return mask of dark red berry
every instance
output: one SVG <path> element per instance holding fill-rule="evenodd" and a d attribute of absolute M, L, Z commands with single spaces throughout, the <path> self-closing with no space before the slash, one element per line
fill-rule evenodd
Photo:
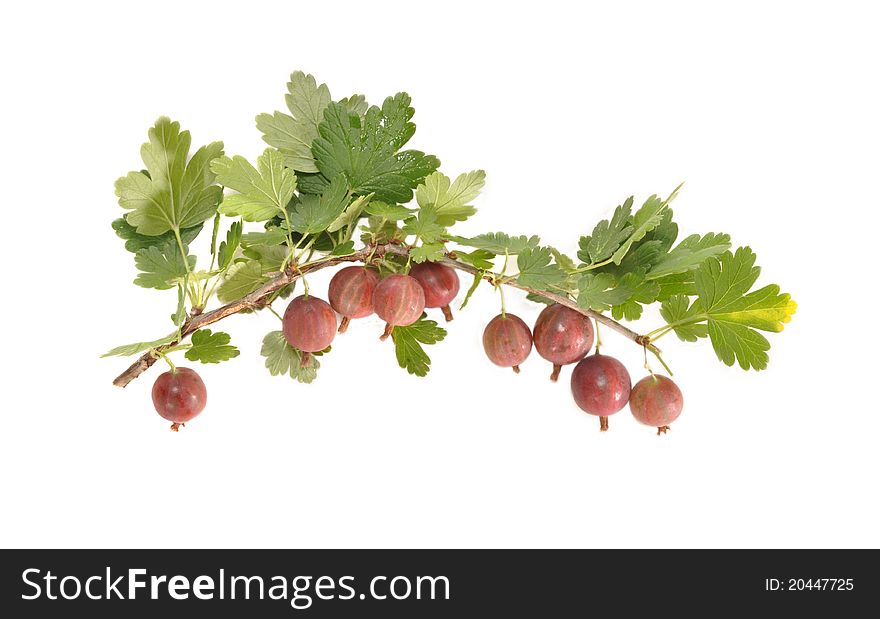
<path fill-rule="evenodd" d="M 505 313 L 494 317 L 485 328 L 483 335 L 483 345 L 488 358 L 495 364 L 502 367 L 512 367 L 515 372 L 519 373 L 519 366 L 530 354 L 532 347 L 532 335 L 526 323 L 516 315 Z"/>
<path fill-rule="evenodd" d="M 328 303 L 316 297 L 302 295 L 293 299 L 289 304 L 283 316 L 283 334 L 289 344 L 303 352 L 300 364 L 304 367 L 308 364 L 312 353 L 322 351 L 332 344 L 337 329 L 336 314 Z"/>
<path fill-rule="evenodd" d="M 373 308 L 377 315 L 387 323 L 385 331 L 380 339 L 387 339 L 395 326 L 407 326 L 417 321 L 421 316 L 425 307 L 425 294 L 418 281 L 408 275 L 394 274 L 386 277 L 377 284 L 373 293 Z"/>
<path fill-rule="evenodd" d="M 420 283 L 424 291 L 425 299 L 425 306 L 429 308 L 441 308 L 447 321 L 451 321 L 453 316 L 449 305 L 458 293 L 460 288 L 460 281 L 454 269 L 442 264 L 434 262 L 425 262 L 412 267 L 410 275 Z"/>
<path fill-rule="evenodd" d="M 664 433 L 669 429 L 669 425 L 679 417 L 683 408 L 683 395 L 679 388 L 670 378 L 660 375 L 651 375 L 640 380 L 632 389 L 630 400 L 630 409 L 634 417 L 642 424 L 658 428 L 658 434 Z"/>
<path fill-rule="evenodd" d="M 546 307 L 540 314 L 534 326 L 534 345 L 539 355 L 553 364 L 551 380 L 556 381 L 562 366 L 574 363 L 584 358 L 592 347 L 594 339 L 594 332 L 591 320 L 583 314 L 560 304 L 553 304 Z"/>
<path fill-rule="evenodd" d="M 600 427 L 603 431 L 607 429 L 607 417 L 621 410 L 630 398 L 631 384 L 630 375 L 622 363 L 612 357 L 595 354 L 582 359 L 574 368 L 571 378 L 571 390 L 576 403 L 583 411 L 600 417 Z"/>
<path fill-rule="evenodd" d="M 372 298 L 374 289 L 379 280 L 378 274 L 373 270 L 359 266 L 349 266 L 338 271 L 330 281 L 328 293 L 329 303 L 334 310 L 343 316 L 339 329 L 340 334 L 345 332 L 351 319 L 366 317 L 373 313 Z"/>
<path fill-rule="evenodd" d="M 206 404 L 207 398 L 206 388 L 202 380 L 194 370 L 184 367 L 179 367 L 174 371 L 169 371 L 160 375 L 155 382 L 152 389 L 152 398 L 154 406 L 159 415 L 165 419 L 172 422 L 172 430 L 177 431 L 179 426 L 191 420 L 201 413 Z"/>

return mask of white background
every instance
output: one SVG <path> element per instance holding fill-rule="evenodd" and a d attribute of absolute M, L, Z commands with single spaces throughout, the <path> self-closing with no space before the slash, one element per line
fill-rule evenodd
<path fill-rule="evenodd" d="M 273 547 L 707 547 L 880 546 L 877 482 L 880 418 L 876 396 L 876 285 L 877 174 L 880 169 L 876 20 L 869 3 L 741 2 L 722 10 L 713 3 L 469 3 L 422 4 L 410 2 L 324 3 L 16 3 L 5 9 L 0 43 L 3 73 L 1 154 L 3 174 L 3 421 L 0 433 L 0 546 Z M 687 182 L 674 208 L 683 233 L 724 231 L 755 250 L 764 269 L 759 283 L 779 282 L 800 303 L 794 322 L 772 340 L 770 369 L 747 373 L 720 365 L 709 345 L 661 341 L 686 398 L 685 412 L 662 439 L 621 411 L 606 434 L 572 403 L 566 381 L 548 382 L 549 366 L 533 354 L 519 376 L 491 365 L 481 353 L 480 332 L 499 304 L 487 287 L 451 325 L 448 340 L 431 350 L 435 368 L 427 379 L 416 379 L 397 368 L 391 344 L 378 342 L 379 321 L 362 320 L 340 339 L 311 387 L 268 374 L 259 355 L 261 336 L 279 325 L 271 314 L 232 317 L 221 324 L 243 351 L 232 363 L 198 368 L 209 388 L 209 405 L 201 417 L 175 436 L 153 410 L 149 392 L 159 366 L 123 390 L 110 383 L 129 361 L 98 358 L 108 347 L 166 334 L 175 294 L 135 288 L 133 262 L 108 225 L 121 213 L 112 191 L 115 178 L 141 166 L 137 152 L 155 118 L 166 113 L 192 131 L 195 145 L 222 138 L 228 153 L 255 157 L 264 148 L 253 117 L 282 107 L 288 73 L 301 68 L 327 82 L 336 98 L 360 91 L 375 103 L 401 89 L 413 95 L 418 131 L 411 145 L 440 156 L 447 175 L 482 167 L 489 175 L 477 216 L 459 227 L 464 234 L 500 229 L 532 234 L 573 253 L 578 238 L 629 194 L 666 193 L 683 180 Z M 607 331 L 605 347 L 641 377 L 641 350 Z M 531 323 L 539 310 L 511 292 L 511 309 Z M 652 312 L 636 327 L 645 332 L 660 323 Z M 324 290 L 327 277 L 314 277 L 312 291 Z"/>

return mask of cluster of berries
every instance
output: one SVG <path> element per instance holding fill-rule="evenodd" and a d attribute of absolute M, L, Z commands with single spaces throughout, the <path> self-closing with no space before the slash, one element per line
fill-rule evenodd
<path fill-rule="evenodd" d="M 681 412 L 683 404 L 681 391 L 670 378 L 652 374 L 633 385 L 624 365 L 612 357 L 597 353 L 587 356 L 594 343 L 594 328 L 588 317 L 563 305 L 551 304 L 541 312 L 532 331 L 523 320 L 512 314 L 503 312 L 489 322 L 483 334 L 483 345 L 488 358 L 498 366 L 511 367 L 516 372 L 535 347 L 539 355 L 553 364 L 551 380 L 556 381 L 563 366 L 576 363 L 571 379 L 572 394 L 577 405 L 586 412 L 600 417 L 600 429 L 607 430 L 607 417 L 622 409 L 629 402 L 632 413 L 638 421 L 664 433 Z M 427 262 L 413 266 L 408 274 L 391 274 L 381 279 L 376 270 L 362 266 L 350 266 L 337 271 L 329 285 L 329 302 L 309 294 L 298 296 L 290 302 L 284 314 L 282 331 L 287 342 L 302 353 L 301 362 L 305 367 L 312 354 L 328 349 L 337 334 L 346 331 L 351 320 L 375 314 L 387 323 L 380 340 L 388 339 L 394 328 L 411 325 L 419 319 L 426 308 L 441 308 L 447 320 L 452 320 L 450 304 L 460 290 L 460 280 L 453 269 L 440 263 Z M 204 410 L 207 395 L 204 383 L 195 371 L 181 367 L 162 374 L 153 386 L 152 396 L 155 408 L 162 417 L 172 422 L 174 431 Z M 337 324 L 337 313 L 343 317 Z"/>

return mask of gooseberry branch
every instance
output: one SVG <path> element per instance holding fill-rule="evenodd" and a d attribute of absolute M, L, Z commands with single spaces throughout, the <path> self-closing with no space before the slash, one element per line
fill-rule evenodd
<path fill-rule="evenodd" d="M 228 333 L 205 328 L 234 314 L 269 309 L 283 324 L 263 337 L 260 354 L 270 375 L 311 383 L 335 339 L 354 321 L 375 314 L 386 324 L 381 339 L 407 374 L 426 377 L 432 361 L 425 348 L 443 340 L 448 333 L 431 315 L 441 313 L 448 323 L 462 284 L 458 271 L 473 276 L 460 310 L 483 281 L 500 295 L 500 313 L 486 323 L 482 337 L 483 350 L 493 365 L 517 372 L 533 351 L 552 365 L 551 382 L 557 382 L 564 367 L 570 367 L 572 399 L 583 412 L 599 417 L 601 431 L 608 430 L 608 418 L 629 405 L 635 420 L 664 432 L 683 410 L 681 391 L 669 378 L 656 375 L 646 361 L 650 351 L 671 376 L 655 342 L 672 332 L 682 341 L 710 343 L 722 364 L 759 371 L 768 367 L 770 343 L 760 332 L 780 333 L 798 306 L 776 283 L 755 287 L 761 271 L 750 246 L 734 247 L 728 234 L 717 232 L 682 235 L 670 205 L 681 185 L 664 198 L 654 193 L 638 207 L 630 196 L 606 218 L 586 228 L 580 208 L 561 213 L 578 234 L 576 254 L 568 255 L 534 235 L 512 235 L 498 230 L 464 238 L 451 229 L 477 213 L 474 202 L 487 183 L 482 169 L 447 177 L 437 156 L 406 147 L 416 130 L 410 96 L 402 91 L 371 106 L 361 94 L 333 100 L 328 87 L 300 70 L 291 74 L 285 97 L 289 113 L 258 114 L 256 124 L 268 146 L 253 162 L 240 155 L 228 155 L 218 140 L 193 149 L 191 133 L 164 115 L 150 129 L 140 152 L 145 169 L 129 171 L 114 183 L 119 206 L 126 212 L 111 225 L 134 258 L 136 286 L 178 292 L 172 332 L 162 338 L 117 346 L 103 355 L 139 357 L 112 382 L 123 388 L 163 357 L 170 367 L 154 384 L 153 407 L 177 429 L 201 413 L 206 403 L 206 389 L 195 371 L 175 365 L 168 356 L 181 351 L 188 361 L 210 364 L 228 361 L 241 354 Z M 648 377 L 634 385 L 621 362 L 599 350 L 599 325 L 642 347 Z M 522 291 L 542 309 L 535 322 L 524 320 L 505 308 L 505 286 Z M 619 322 L 640 320 L 648 307 L 656 307 L 665 324 L 642 335 Z M 310 293 L 309 274 L 339 265 L 323 297 Z M 210 260 L 199 262 L 190 247 L 202 230 L 210 231 Z M 290 296 L 301 279 L 303 293 L 289 300 L 282 316 L 272 303 Z M 523 194 L 538 197 L 532 208 L 546 200 L 525 176 Z M 207 307 L 216 294 L 218 308 Z"/>
<path fill-rule="evenodd" d="M 395 243 L 367 246 L 347 256 L 325 258 L 297 267 L 291 264 L 280 274 L 255 291 L 237 300 L 213 310 L 190 316 L 183 324 L 180 338 L 145 353 L 114 379 L 112 384 L 123 388 L 150 368 L 164 352 L 177 346 L 194 332 L 245 310 L 259 310 L 265 308 L 269 299 L 281 289 L 299 280 L 302 276 L 326 268 L 352 262 L 364 262 L 376 260 L 387 254 L 408 257 L 411 248 Z M 480 270 L 454 258 L 456 252 L 447 252 L 446 256 L 438 261 L 452 268 L 474 275 L 478 275 L 488 282 L 499 282 L 504 285 L 527 292 L 540 295 L 592 318 L 640 346 L 644 346 L 656 354 L 661 352 L 645 337 L 603 314 L 579 307 L 576 302 L 562 295 L 522 285 L 514 279 L 507 278 L 498 273 Z"/>

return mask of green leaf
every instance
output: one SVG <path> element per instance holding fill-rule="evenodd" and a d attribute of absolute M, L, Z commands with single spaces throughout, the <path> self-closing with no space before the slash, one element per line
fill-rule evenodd
<path fill-rule="evenodd" d="M 116 181 L 116 194 L 122 207 L 130 212 L 125 216 L 128 223 L 135 227 L 140 235 L 157 236 L 172 230 L 189 228 L 200 225 L 215 214 L 222 195 L 222 189 L 214 183 L 215 177 L 210 168 L 211 161 L 223 153 L 223 142 L 215 142 L 201 148 L 188 160 L 191 138 L 188 131 L 181 132 L 179 123 L 170 121 L 167 117 L 160 117 L 148 133 L 149 141 L 141 147 L 141 157 L 147 168 L 147 172 L 132 172 Z"/>
<path fill-rule="evenodd" d="M 453 182 L 446 176 L 440 172 L 435 172 L 429 175 L 416 189 L 416 199 L 421 208 L 429 207 L 435 209 L 437 214 L 437 222 L 444 227 L 452 225 L 458 221 L 463 221 L 476 212 L 475 208 L 468 203 L 478 196 L 485 183 L 485 171 L 477 170 L 459 175 Z"/>
<path fill-rule="evenodd" d="M 288 248 L 284 245 L 253 245 L 242 251 L 246 257 L 256 260 L 260 263 L 263 274 L 276 273 L 280 271 L 282 266 L 288 257 Z"/>
<path fill-rule="evenodd" d="M 556 263 L 567 273 L 573 273 L 577 267 L 575 263 L 572 259 L 555 248 L 548 245 L 548 248 L 552 254 Z"/>
<path fill-rule="evenodd" d="M 686 272 L 673 275 L 664 276 L 655 280 L 660 287 L 657 299 L 663 301 L 668 299 L 675 295 L 680 294 L 688 296 L 696 295 L 696 291 L 693 272 Z"/>
<path fill-rule="evenodd" d="M 705 259 L 723 253 L 731 247 L 729 235 L 725 234 L 708 233 L 702 236 L 696 234 L 687 237 L 683 240 L 662 259 L 651 268 L 649 275 L 652 279 L 689 271 L 697 268 Z"/>
<path fill-rule="evenodd" d="M 347 256 L 355 253 L 354 244 L 354 240 L 349 240 L 336 246 L 330 253 L 334 256 Z"/>
<path fill-rule="evenodd" d="M 410 256 L 414 263 L 421 263 L 427 261 L 438 261 L 445 257 L 446 254 L 445 247 L 442 243 L 430 243 L 428 244 L 424 244 L 412 249 L 410 252 Z"/>
<path fill-rule="evenodd" d="M 245 260 L 231 265 L 226 273 L 223 281 L 217 289 L 217 296 L 221 303 L 227 303 L 237 300 L 258 289 L 271 278 L 264 274 L 259 261 L 255 260 Z"/>
<path fill-rule="evenodd" d="M 311 173 L 318 172 L 311 149 L 312 142 L 318 137 L 318 126 L 331 99 L 331 95 L 326 84 L 317 85 L 315 78 L 300 71 L 291 74 L 287 87 L 289 93 L 284 97 L 291 115 L 277 111 L 273 114 L 261 114 L 256 117 L 257 128 L 263 133 L 263 140 L 282 154 L 286 166 L 294 170 Z M 358 100 L 353 102 L 355 109 L 362 103 Z M 344 104 L 351 108 L 352 101 Z"/>
<path fill-rule="evenodd" d="M 185 356 L 189 361 L 198 361 L 204 363 L 217 363 L 237 357 L 241 353 L 235 346 L 230 344 L 230 335 L 223 332 L 212 333 L 210 329 L 200 329 L 192 334 L 191 341 L 191 347 L 186 351 Z"/>
<path fill-rule="evenodd" d="M 695 342 L 700 338 L 707 337 L 708 329 L 705 322 L 701 323 L 691 322 L 698 319 L 701 311 L 699 302 L 691 304 L 689 298 L 681 293 L 672 296 L 661 304 L 660 312 L 665 321 L 669 324 L 680 322 L 684 323 L 673 327 L 676 334 L 682 341 Z"/>
<path fill-rule="evenodd" d="M 297 178 L 291 170 L 284 167 L 283 158 L 279 151 L 270 148 L 257 158 L 257 168 L 253 167 L 244 157 L 236 156 L 231 159 L 225 156 L 214 161 L 212 168 L 221 184 L 240 193 L 225 195 L 219 209 L 224 215 L 241 217 L 247 221 L 265 221 L 283 212 L 294 194 L 297 184 Z"/>
<path fill-rule="evenodd" d="M 403 227 L 403 232 L 405 236 L 414 235 L 425 243 L 431 244 L 439 241 L 445 236 L 446 232 L 445 228 L 437 223 L 437 214 L 435 209 L 431 207 L 424 207 L 419 209 L 415 217 L 408 218 Z"/>
<path fill-rule="evenodd" d="M 467 291 L 463 301 L 459 308 L 460 310 L 465 308 L 471 297 L 476 290 L 479 284 L 483 281 L 484 273 L 480 271 L 474 274 L 474 278 L 471 285 Z"/>
<path fill-rule="evenodd" d="M 658 241 L 661 249 L 661 253 L 667 253 L 674 243 L 678 236 L 679 231 L 678 226 L 673 220 L 673 210 L 667 207 L 664 211 L 660 222 L 654 229 L 646 234 L 644 238 L 645 241 Z"/>
<path fill-rule="evenodd" d="M 454 236 L 450 238 L 459 244 L 487 251 L 497 255 L 503 255 L 506 253 L 512 255 L 519 254 L 527 249 L 535 249 L 540 243 L 540 238 L 536 236 L 527 237 L 523 236 L 512 237 L 502 232 L 482 234 L 471 238 Z"/>
<path fill-rule="evenodd" d="M 386 99 L 381 108 L 371 105 L 362 120 L 356 115 L 351 114 L 344 104 L 329 103 L 319 126 L 319 137 L 311 144 L 317 167 L 325 180 L 343 175 L 353 193 L 361 195 L 374 193 L 377 200 L 392 203 L 406 203 L 412 199 L 412 191 L 429 174 L 436 170 L 440 163 L 437 158 L 414 150 L 398 152 L 409 140 L 415 132 L 415 125 L 410 120 L 414 113 L 409 95 L 400 93 Z"/>
<path fill-rule="evenodd" d="M 301 368 L 302 352 L 288 344 L 281 331 L 272 331 L 264 337 L 260 355 L 266 357 L 265 365 L 273 376 L 287 374 L 301 383 L 310 383 L 315 380 L 320 363 L 315 355 L 310 355 L 306 366 Z"/>
<path fill-rule="evenodd" d="M 706 259 L 695 273 L 695 285 L 702 311 L 708 319 L 708 334 L 718 357 L 727 365 L 732 365 L 736 360 L 743 369 L 763 369 L 767 366 L 769 342 L 754 329 L 779 333 L 795 312 L 797 305 L 788 294 L 781 294 L 778 286 L 773 284 L 748 293 L 760 274 L 760 268 L 755 266 L 756 256 L 749 247 L 739 247 L 735 254 L 728 251 L 719 256 Z"/>
<path fill-rule="evenodd" d="M 178 285 L 178 301 L 175 313 L 171 317 L 173 323 L 176 327 L 180 328 L 187 316 L 186 307 L 186 297 L 185 288 L 182 281 Z"/>
<path fill-rule="evenodd" d="M 342 177 L 337 175 L 328 186 L 322 195 L 318 196 L 310 194 L 301 196 L 300 201 L 291 214 L 290 221 L 292 229 L 303 234 L 315 234 L 325 230 L 345 211 L 348 198 L 346 180 Z"/>
<path fill-rule="evenodd" d="M 395 204 L 390 204 L 379 201 L 372 201 L 365 207 L 365 212 L 370 215 L 389 221 L 399 221 L 407 219 L 415 214 L 416 210 L 407 208 L 403 206 Z"/>
<path fill-rule="evenodd" d="M 577 300 L 579 306 L 583 308 L 601 312 L 609 309 L 613 306 L 623 303 L 632 296 L 633 290 L 626 286 L 619 286 L 614 277 L 606 273 L 585 273 L 578 281 L 578 288 L 579 292 Z"/>
<path fill-rule="evenodd" d="M 656 263 L 660 260 L 664 254 L 661 240 L 644 240 L 632 246 L 633 247 L 620 262 L 619 266 L 609 265 L 603 269 L 605 269 L 618 277 L 623 277 L 626 273 L 637 272 L 646 273 Z"/>
<path fill-rule="evenodd" d="M 614 263 L 619 265 L 634 243 L 640 241 L 649 232 L 658 226 L 663 220 L 663 213 L 669 202 L 660 199 L 657 195 L 651 195 L 632 218 L 632 230 L 629 235 L 611 255 L 611 259 Z"/>
<path fill-rule="evenodd" d="M 392 333 L 397 360 L 401 368 L 407 369 L 408 373 L 423 377 L 428 373 L 431 361 L 421 344 L 431 345 L 443 340 L 447 334 L 446 330 L 438 326 L 435 321 L 426 319 L 424 314 L 418 321 L 408 326 L 396 326 Z"/>
<path fill-rule="evenodd" d="M 241 222 L 233 222 L 228 231 L 225 240 L 220 243 L 218 254 L 218 268 L 223 271 L 230 266 L 237 250 L 240 245 L 242 236 L 242 226 Z"/>
<path fill-rule="evenodd" d="M 176 340 L 177 336 L 176 331 L 164 337 L 153 341 L 145 342 L 137 342 L 116 347 L 100 356 L 103 358 L 111 356 L 132 356 L 170 343 Z"/>
<path fill-rule="evenodd" d="M 350 113 L 362 118 L 364 117 L 369 107 L 364 95 L 356 94 L 339 100 L 339 103 L 347 108 Z"/>
<path fill-rule="evenodd" d="M 140 250 L 153 246 L 162 246 L 170 242 L 176 242 L 174 233 L 171 231 L 155 236 L 150 236 L 139 234 L 134 226 L 130 224 L 123 218 L 118 218 L 112 222 L 112 226 L 118 237 L 126 240 L 125 249 L 130 252 L 135 253 Z M 203 223 L 180 231 L 181 237 L 184 244 L 189 244 L 196 238 L 203 228 Z"/>
<path fill-rule="evenodd" d="M 463 262 L 481 270 L 490 270 L 494 268 L 493 258 L 495 258 L 495 254 L 486 250 L 478 249 L 470 253 L 457 250 L 453 253 L 458 261 Z"/>
<path fill-rule="evenodd" d="M 176 243 L 172 242 L 160 247 L 152 246 L 139 250 L 135 255 L 135 264 L 140 272 L 133 282 L 139 286 L 161 290 L 170 289 L 187 275 L 187 266 Z M 194 268 L 196 261 L 195 256 L 187 256 L 187 260 L 190 269 Z M 184 250 L 188 249 L 184 245 Z"/>
<path fill-rule="evenodd" d="M 557 302 L 544 296 L 533 293 L 529 293 L 526 295 L 526 299 L 536 303 L 539 303 L 547 305 L 551 305 Z"/>
<path fill-rule="evenodd" d="M 553 258 L 551 249 L 543 247 L 536 248 L 526 248 L 518 255 L 517 264 L 519 272 L 517 280 L 521 285 L 542 290 L 547 290 L 560 287 L 566 279 L 566 274 L 559 266 L 552 262 Z"/>
<path fill-rule="evenodd" d="M 242 234 L 241 245 L 245 247 L 256 245 L 278 245 L 287 242 L 287 235 L 284 229 L 277 226 L 272 226 L 261 232 L 250 232 Z"/>
<path fill-rule="evenodd" d="M 581 237 L 579 242 L 580 250 L 577 255 L 580 260 L 587 264 L 595 264 L 607 260 L 633 232 L 630 223 L 633 197 L 629 197 L 624 203 L 616 208 L 611 219 L 601 221 L 595 226 L 591 235 Z"/>
<path fill-rule="evenodd" d="M 370 195 L 366 196 L 359 196 L 349 205 L 344 210 L 327 228 L 327 232 L 335 232 L 343 228 L 347 228 L 358 220 L 370 200 Z"/>
<path fill-rule="evenodd" d="M 643 272 L 631 272 L 624 275 L 620 280 L 619 287 L 630 291 L 630 296 L 623 302 L 612 306 L 612 316 L 617 320 L 624 319 L 630 321 L 638 320 L 641 316 L 643 311 L 643 304 L 649 304 L 655 302 L 660 291 L 660 286 L 655 282 L 646 279 Z"/>

